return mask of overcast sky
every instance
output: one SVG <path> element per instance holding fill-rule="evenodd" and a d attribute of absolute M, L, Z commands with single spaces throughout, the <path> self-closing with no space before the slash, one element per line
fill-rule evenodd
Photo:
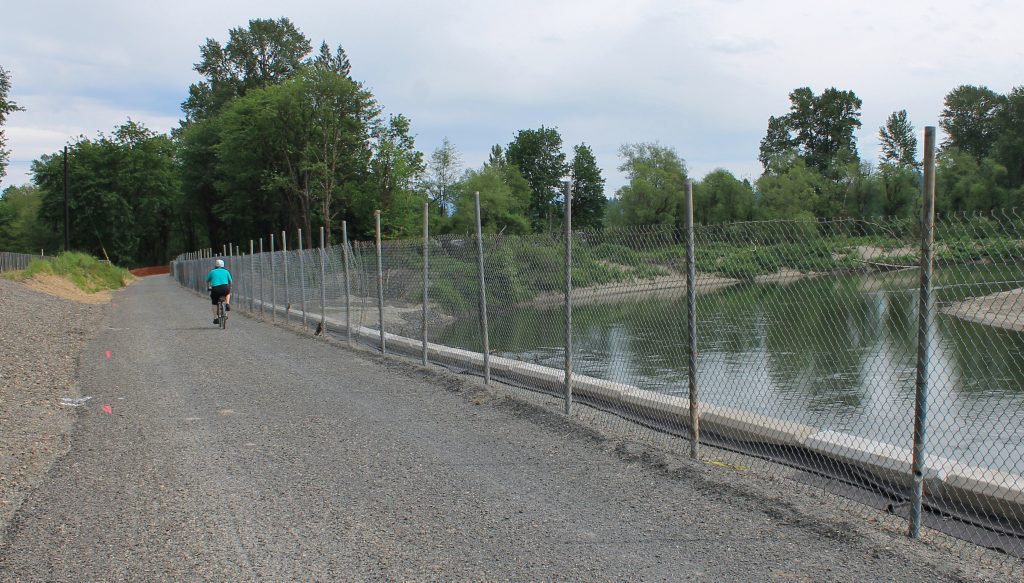
<path fill-rule="evenodd" d="M 756 156 L 770 116 L 785 114 L 792 89 L 809 85 L 817 94 L 830 87 L 854 91 L 863 101 L 858 144 L 862 159 L 877 161 L 877 130 L 891 112 L 906 108 L 919 136 L 925 125 L 936 125 L 944 96 L 959 84 L 985 85 L 1001 94 L 1024 82 L 1023 4 L 1017 0 L 936 1 L 894 0 L 836 4 L 819 0 L 562 0 L 304 1 L 69 1 L 35 0 L 8 3 L 0 15 L 0 64 L 12 74 L 11 98 L 28 111 L 11 114 L 6 126 L 11 162 L 2 187 L 30 182 L 30 161 L 57 151 L 77 137 L 108 133 L 129 118 L 162 133 L 177 125 L 188 86 L 200 79 L 192 68 L 206 37 L 226 42 L 229 30 L 256 18 L 288 17 L 314 44 L 342 45 L 351 59 L 353 77 L 367 84 L 387 113 L 402 113 L 411 119 L 418 149 L 429 155 L 447 136 L 462 154 L 466 167 L 480 167 L 493 143 L 508 144 L 520 128 L 557 127 L 571 156 L 571 146 L 584 142 L 593 148 L 607 181 L 608 196 L 624 183 L 617 153 L 621 144 L 656 141 L 676 149 L 696 179 L 719 167 L 743 178 L 755 179 L 762 171 Z"/>

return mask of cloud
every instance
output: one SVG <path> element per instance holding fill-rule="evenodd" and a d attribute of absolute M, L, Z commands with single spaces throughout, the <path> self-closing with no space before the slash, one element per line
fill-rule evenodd
<path fill-rule="evenodd" d="M 269 0 L 231 0 L 216 3 L 180 0 L 172 11 L 162 4 L 103 0 L 81 4 L 42 0 L 14 4 L 5 11 L 0 63 L 14 74 L 13 98 L 30 110 L 10 117 L 7 128 L 14 161 L 56 151 L 75 136 L 108 132 L 129 117 L 161 132 L 175 126 L 189 84 L 199 79 L 192 66 L 206 37 L 227 41 L 229 28 L 246 26 L 250 19 L 288 17 L 313 41 L 343 46 L 352 60 L 354 77 L 365 82 L 388 112 L 409 115 L 419 148 L 429 153 L 446 135 L 465 155 L 467 165 L 482 164 L 492 143 L 507 144 L 520 128 L 559 127 L 567 147 L 583 141 L 593 146 L 612 192 L 623 179 L 616 169 L 619 144 L 652 140 L 676 147 L 695 173 L 721 166 L 742 175 L 758 171 L 757 150 L 769 117 L 787 112 L 789 92 L 798 87 L 851 89 L 864 100 L 859 150 L 866 161 L 877 157 L 876 130 L 893 110 L 906 109 L 917 128 L 936 124 L 945 93 L 961 83 L 983 84 L 1003 92 L 1021 83 L 1024 55 L 1016 31 L 1024 6 L 1008 0 L 982 0 L 955 10 L 940 10 L 925 0 L 841 5 L 802 0 L 769 3 L 757 0 L 642 0 L 626 3 L 616 0 L 525 0 L 514 3 L 439 0 L 432 2 L 382 0 L 372 3 L 329 3 L 295 0 L 286 6 Z M 13 165 L 4 185 L 19 182 Z"/>
<path fill-rule="evenodd" d="M 752 53 L 757 53 L 769 50 L 776 46 L 774 42 L 769 39 L 753 38 L 743 38 L 733 36 L 729 37 L 720 37 L 712 41 L 709 46 L 714 51 L 724 53 L 730 55 L 742 55 Z"/>

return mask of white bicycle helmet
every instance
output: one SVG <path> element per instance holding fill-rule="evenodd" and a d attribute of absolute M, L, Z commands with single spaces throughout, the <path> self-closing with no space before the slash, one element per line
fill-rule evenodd
<path fill-rule="evenodd" d="M 221 259 L 216 259 L 215 262 L 215 266 L 219 268 L 225 267 L 224 266 L 225 264 L 223 260 Z"/>

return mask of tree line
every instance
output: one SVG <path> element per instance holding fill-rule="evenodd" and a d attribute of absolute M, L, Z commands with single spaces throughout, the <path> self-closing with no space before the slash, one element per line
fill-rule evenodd
<path fill-rule="evenodd" d="M 206 39 L 194 68 L 203 79 L 189 87 L 180 125 L 168 134 L 156 133 L 129 119 L 110 134 L 78 138 L 69 143 L 71 246 L 127 265 L 160 264 L 183 251 L 245 241 L 284 229 L 304 232 L 304 245 L 312 246 L 320 226 L 336 241 L 344 219 L 353 238 L 372 238 L 378 208 L 386 238 L 408 238 L 420 233 L 423 203 L 430 203 L 432 233 L 472 232 L 474 221 L 473 193 L 480 192 L 484 231 L 518 234 L 556 230 L 562 224 L 565 189 L 572 190 L 574 227 L 587 230 L 645 224 L 681 224 L 687 164 L 674 148 L 656 143 L 625 144 L 620 148 L 621 170 L 629 182 L 607 199 L 604 180 L 591 148 L 584 143 L 566 148 L 557 128 L 520 129 L 507 144 L 496 144 L 482 167 L 465 169 L 458 149 L 447 138 L 428 156 L 416 148 L 411 119 L 400 113 L 388 113 L 353 72 L 344 48 L 323 42 L 317 48 L 288 18 L 250 20 L 247 26 L 230 29 L 226 42 Z M 830 88 L 818 95 L 806 86 L 789 93 L 790 110 L 770 118 L 758 155 L 765 172 L 752 183 L 719 168 L 694 183 L 695 219 L 702 223 L 784 218 L 814 219 L 912 215 L 917 211 L 921 179 L 915 130 L 904 111 L 893 112 L 878 132 L 883 151 L 877 163 L 860 159 L 854 133 L 860 126 L 861 101 L 853 92 Z M 1024 203 L 1024 86 L 1002 95 L 987 88 L 964 85 L 949 92 L 939 124 L 946 134 L 938 158 L 939 212 L 985 212 Z M 25 252 L 60 248 L 63 234 L 64 152 L 54 152 L 32 162 L 33 184 L 8 188 L 0 199 L 0 249 Z M 0 67 L 0 176 L 6 166 L 2 127 L 7 115 L 22 108 L 7 99 L 11 77 Z"/>

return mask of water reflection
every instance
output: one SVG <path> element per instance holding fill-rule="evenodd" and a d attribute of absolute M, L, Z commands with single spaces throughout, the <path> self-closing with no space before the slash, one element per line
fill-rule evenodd
<path fill-rule="evenodd" d="M 917 273 L 912 271 L 860 276 L 806 278 L 786 285 L 741 285 L 698 297 L 698 379 L 703 400 L 823 428 L 839 430 L 909 448 L 911 443 L 917 344 Z M 936 314 L 930 349 L 928 451 L 976 465 L 1024 473 L 1024 335 Z M 574 359 L 577 372 L 668 393 L 687 393 L 686 300 L 639 299 L 612 305 L 585 305 L 574 308 Z M 518 308 L 497 313 L 491 319 L 491 347 L 502 355 L 558 368 L 563 365 L 563 311 Z M 948 302 L 1023 286 L 1024 278 L 1018 269 L 985 267 L 936 270 L 936 301 Z M 438 342 L 478 350 L 476 321 L 462 320 L 432 334 Z"/>

